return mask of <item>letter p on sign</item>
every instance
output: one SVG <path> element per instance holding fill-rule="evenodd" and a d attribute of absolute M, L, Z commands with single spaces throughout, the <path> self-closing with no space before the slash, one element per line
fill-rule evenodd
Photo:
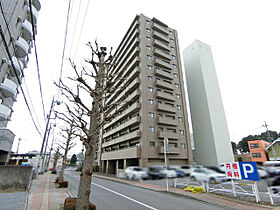
<path fill-rule="evenodd" d="M 250 164 L 243 164 L 242 167 L 243 165 L 243 169 L 245 178 L 248 178 L 248 173 L 253 173 L 254 171 L 254 169 L 252 165 Z"/>

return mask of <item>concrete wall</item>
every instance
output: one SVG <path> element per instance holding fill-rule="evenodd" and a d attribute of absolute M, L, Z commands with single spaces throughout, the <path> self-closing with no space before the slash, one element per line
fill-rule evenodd
<path fill-rule="evenodd" d="M 0 166 L 0 190 L 5 190 L 9 189 L 18 190 L 25 190 L 28 188 L 31 178 L 32 170 L 32 166 Z"/>

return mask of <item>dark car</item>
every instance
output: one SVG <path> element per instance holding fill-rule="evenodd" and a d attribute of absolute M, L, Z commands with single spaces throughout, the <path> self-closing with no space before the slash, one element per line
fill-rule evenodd
<path fill-rule="evenodd" d="M 185 175 L 185 173 L 183 171 L 176 168 L 169 168 L 171 167 L 167 168 L 170 170 L 174 170 L 176 173 L 177 177 L 184 177 Z"/>
<path fill-rule="evenodd" d="M 165 177 L 165 174 L 163 173 L 162 172 L 159 168 L 155 167 L 150 167 L 150 169 L 149 167 L 147 171 L 148 177 L 148 179 L 160 179 Z"/>

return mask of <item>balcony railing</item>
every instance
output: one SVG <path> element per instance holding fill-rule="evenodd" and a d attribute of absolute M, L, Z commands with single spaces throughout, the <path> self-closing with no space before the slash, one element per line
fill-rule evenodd
<path fill-rule="evenodd" d="M 17 41 L 15 43 L 16 48 L 15 53 L 18 58 L 22 58 L 26 56 L 28 53 L 29 46 L 28 44 L 23 38 L 19 37 Z"/>
<path fill-rule="evenodd" d="M 153 26 L 152 26 L 154 30 L 156 30 L 164 34 L 164 35 L 168 35 L 169 33 L 169 31 L 167 29 L 156 23 L 153 23 Z"/>
<path fill-rule="evenodd" d="M 38 11 L 32 4 L 32 16 L 34 24 L 38 23 L 37 22 L 38 15 Z M 31 22 L 31 18 L 29 14 L 28 21 Z M 30 14 L 30 10 L 28 6 L 28 10 Z"/>
<path fill-rule="evenodd" d="M 163 89 L 172 90 L 170 91 L 174 90 L 174 86 L 171 84 L 160 80 L 156 80 L 155 83 L 156 87 L 163 88 Z"/>
<path fill-rule="evenodd" d="M 20 60 L 13 56 L 12 59 L 13 65 L 14 63 L 15 71 L 12 69 L 11 69 L 10 73 L 13 77 L 14 76 L 17 74 L 20 78 L 21 74 L 21 70 L 23 70 L 24 66 L 22 62 Z M 9 65 L 10 68 L 12 68 L 12 65 Z M 16 74 L 15 72 L 16 70 Z"/>
<path fill-rule="evenodd" d="M 158 49 L 154 49 L 154 55 L 155 55 L 169 61 L 171 60 L 171 56 L 169 54 L 165 53 Z"/>
<path fill-rule="evenodd" d="M 121 131 L 122 130 L 126 129 L 128 126 L 132 126 L 136 124 L 140 123 L 140 117 L 138 116 L 136 117 L 134 117 L 130 119 L 124 123 L 119 125 L 118 127 L 114 128 L 108 132 L 104 133 L 103 138 L 105 138 L 111 135 Z"/>
<path fill-rule="evenodd" d="M 9 120 L 11 112 L 11 109 L 6 106 L 2 104 L 0 104 L 0 118 L 1 122 L 3 120 Z"/>
<path fill-rule="evenodd" d="M 142 137 L 141 136 L 141 135 L 140 131 L 136 131 L 129 133 L 125 135 L 119 137 L 115 139 L 113 139 L 109 141 L 102 144 L 103 149 L 105 147 L 111 146 L 115 144 L 118 144 L 122 142 L 138 138 Z"/>
<path fill-rule="evenodd" d="M 180 154 L 180 148 L 178 147 L 174 147 L 170 146 L 169 145 L 167 154 Z M 164 147 L 160 146 L 158 148 L 158 153 L 163 154 L 164 154 Z"/>
<path fill-rule="evenodd" d="M 0 84 L 0 89 L 5 97 L 15 97 L 17 92 L 17 89 L 18 85 L 14 82 L 6 78 L 3 83 Z"/>
<path fill-rule="evenodd" d="M 26 18 L 25 20 L 22 24 L 22 36 L 21 34 L 22 38 L 23 38 L 28 42 L 33 39 L 32 25 L 31 24 Z"/>
<path fill-rule="evenodd" d="M 167 93 L 157 91 L 156 94 L 156 98 L 161 99 L 162 99 L 174 102 L 175 100 L 175 99 L 174 95 L 171 95 Z"/>
<path fill-rule="evenodd" d="M 173 80 L 173 75 L 170 73 L 168 73 L 160 69 L 156 69 L 155 74 L 157 76 L 167 79 Z"/>
<path fill-rule="evenodd" d="M 153 44 L 154 46 L 164 50 L 170 52 L 170 47 L 167 45 L 166 45 L 159 41 L 155 39 L 153 42 Z"/>
<path fill-rule="evenodd" d="M 177 133 L 168 132 L 158 131 L 157 135 L 158 133 L 158 138 L 163 138 L 167 137 L 169 139 L 177 139 L 178 140 L 179 138 L 179 134 Z"/>
<path fill-rule="evenodd" d="M 158 32 L 154 31 L 153 33 L 153 37 L 160 40 L 161 41 L 166 42 L 168 44 L 170 42 L 169 38 L 165 36 Z"/>
<path fill-rule="evenodd" d="M 124 159 L 135 158 L 139 158 L 140 156 L 140 147 L 130 147 L 132 148 L 127 148 L 113 151 L 107 152 L 102 153 L 102 155 L 101 159 L 103 160 Z"/>
<path fill-rule="evenodd" d="M 178 121 L 176 120 L 171 119 L 162 117 L 158 117 L 157 119 L 157 123 L 162 125 L 177 126 L 178 125 Z"/>
<path fill-rule="evenodd" d="M 165 69 L 167 69 L 171 70 L 172 69 L 172 65 L 157 58 L 155 58 L 154 61 L 154 65 L 161 67 Z"/>
<path fill-rule="evenodd" d="M 0 137 L 2 141 L 1 142 L 0 146 L 0 150 L 8 152 L 10 152 L 10 151 L 12 147 L 15 135 L 13 132 L 6 128 L 0 128 Z"/>
<path fill-rule="evenodd" d="M 163 104 L 157 103 L 156 108 L 159 112 L 160 111 L 171 113 L 176 113 L 176 109 L 173 107 Z"/>

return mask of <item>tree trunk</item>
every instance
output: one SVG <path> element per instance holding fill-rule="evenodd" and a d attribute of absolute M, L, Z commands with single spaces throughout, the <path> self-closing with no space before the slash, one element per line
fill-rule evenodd
<path fill-rule="evenodd" d="M 64 171 L 66 163 L 67 155 L 69 148 L 69 143 L 71 139 L 69 136 L 69 133 L 68 136 L 65 148 L 65 152 L 63 157 L 62 166 L 61 168 L 59 180 L 60 182 L 64 181 Z"/>
<path fill-rule="evenodd" d="M 59 154 L 58 155 L 58 151 L 57 150 L 54 157 L 53 170 L 54 171 L 56 171 L 57 162 Z"/>

